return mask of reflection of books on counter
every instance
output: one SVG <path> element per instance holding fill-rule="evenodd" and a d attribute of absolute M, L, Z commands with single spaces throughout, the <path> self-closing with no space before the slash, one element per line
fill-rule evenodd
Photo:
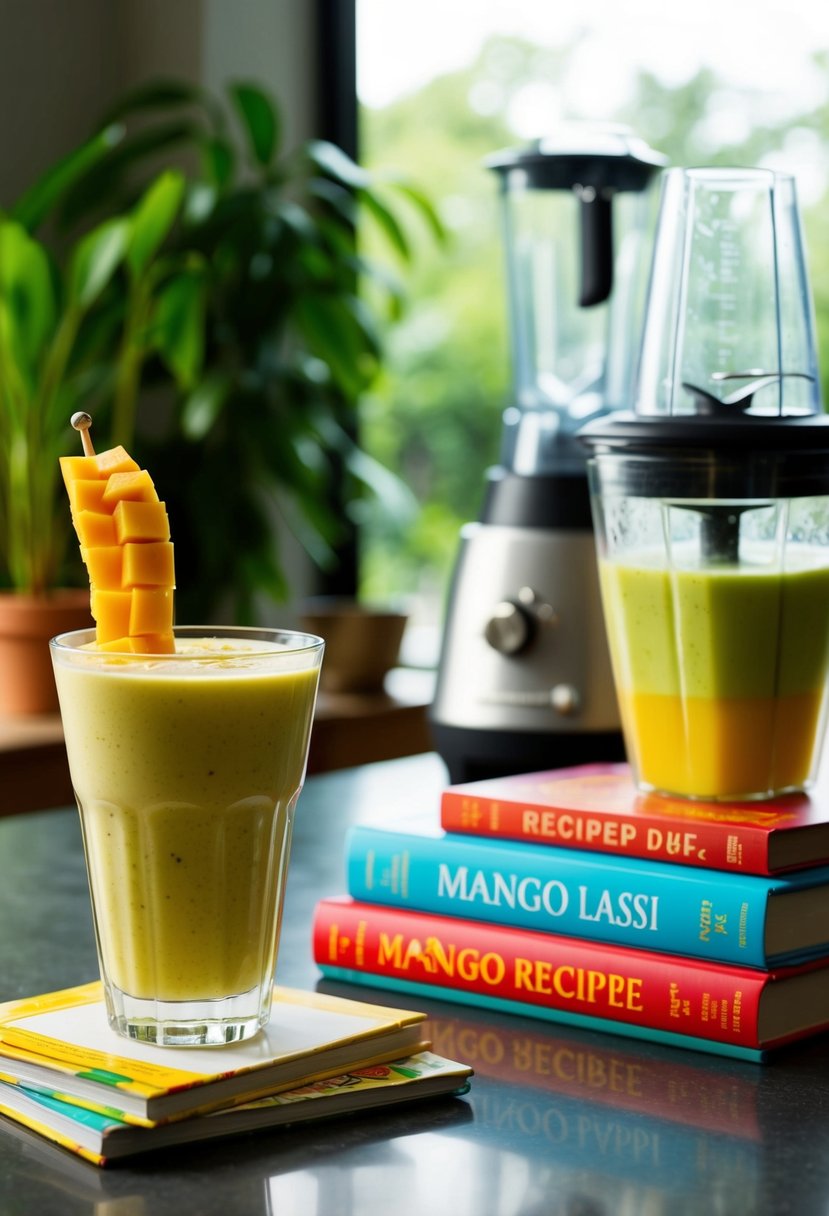
<path fill-rule="evenodd" d="M 696 1127 L 667 1122 L 634 1113 L 591 1104 L 561 1095 L 522 1087 L 495 1086 L 479 1078 L 470 1099 L 474 1109 L 476 1140 L 504 1146 L 517 1137 L 522 1144 L 531 1144 L 555 1172 L 556 1196 L 579 1195 L 583 1211 L 673 1214 L 685 1210 L 698 1188 L 707 1196 L 716 1192 L 723 1212 L 754 1212 L 763 1180 L 762 1146 Z"/>
<path fill-rule="evenodd" d="M 829 862 L 829 768 L 811 795 L 790 794 L 765 802 L 712 803 L 639 793 L 625 764 L 598 764 L 476 781 L 447 787 L 441 795 L 440 821 L 447 831 L 501 839 L 521 840 L 544 846 L 582 849 L 723 870 L 762 874 Z"/>
<path fill-rule="evenodd" d="M 0 1080 L 0 1113 L 20 1123 L 100 1166 L 121 1158 L 167 1147 L 325 1118 L 439 1096 L 465 1094 L 472 1069 L 427 1051 L 398 1061 L 349 1069 L 343 1073 L 247 1103 L 153 1126 L 139 1126 L 62 1100 L 53 1093 Z"/>
<path fill-rule="evenodd" d="M 821 963 L 763 971 L 487 923 L 356 902 L 344 897 L 319 901 L 314 924 L 314 958 L 324 975 L 350 983 L 367 983 L 404 993 L 428 996 L 600 1030 L 757 1061 L 771 1049 L 829 1027 L 829 964 Z"/>
<path fill-rule="evenodd" d="M 632 1043 L 572 1028 L 548 1027 L 523 1019 L 484 1020 L 472 1014 L 454 1017 L 429 1013 L 426 1027 L 436 1052 L 467 1061 L 478 1077 L 580 1099 L 596 1106 L 607 1106 L 750 1140 L 761 1140 L 763 1101 L 772 1082 L 767 1069 L 699 1054 L 675 1054 L 657 1045 Z"/>
<path fill-rule="evenodd" d="M 358 825 L 349 831 L 346 844 L 347 890 L 357 900 L 477 920 L 753 967 L 765 967 L 826 955 L 829 951 L 829 867 L 823 866 L 772 877 L 710 871 L 656 861 L 506 841 L 475 839 L 430 828 L 426 823 L 389 827 Z"/>
<path fill-rule="evenodd" d="M 348 1069 L 398 1059 L 424 1048 L 423 1014 L 286 988 L 275 990 L 272 1018 L 264 1030 L 249 1040 L 219 1048 L 161 1048 L 119 1036 L 107 1023 L 101 984 L 95 983 L 0 1005 L 0 1072 L 13 1081 L 47 1089 L 66 1101 L 78 1103 L 120 1119 L 143 1124 L 200 1113 L 295 1087 Z"/>

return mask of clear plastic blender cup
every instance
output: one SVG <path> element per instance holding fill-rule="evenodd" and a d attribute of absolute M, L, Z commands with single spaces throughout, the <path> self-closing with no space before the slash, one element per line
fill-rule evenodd
<path fill-rule="evenodd" d="M 829 665 L 829 420 L 820 410 L 810 295 L 793 181 L 764 170 L 673 171 L 666 175 L 644 335 L 637 409 L 585 427 L 604 614 L 628 754 L 640 787 L 676 795 L 721 800 L 761 798 L 810 787 L 816 776 L 824 733 Z"/>

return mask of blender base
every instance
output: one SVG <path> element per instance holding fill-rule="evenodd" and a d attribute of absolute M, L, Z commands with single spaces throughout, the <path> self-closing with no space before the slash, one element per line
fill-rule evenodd
<path fill-rule="evenodd" d="M 582 732 L 526 732 L 495 730 L 484 730 L 450 726 L 432 721 L 430 725 L 436 749 L 447 766 L 452 784 L 566 767 L 587 763 L 618 762 L 627 759 L 621 731 Z"/>

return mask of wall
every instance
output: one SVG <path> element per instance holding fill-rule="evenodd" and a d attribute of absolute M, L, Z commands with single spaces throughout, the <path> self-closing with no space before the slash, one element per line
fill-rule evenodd
<path fill-rule="evenodd" d="M 43 170 L 88 135 L 112 100 L 126 90 L 151 77 L 176 75 L 216 87 L 229 78 L 250 77 L 262 81 L 277 95 L 284 109 L 286 144 L 292 145 L 312 134 L 314 107 L 314 4 L 306 0 L 0 0 L 0 205 L 8 206 Z"/>

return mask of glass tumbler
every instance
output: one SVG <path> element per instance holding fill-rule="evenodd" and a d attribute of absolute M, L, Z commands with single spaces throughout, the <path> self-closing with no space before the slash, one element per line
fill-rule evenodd
<path fill-rule="evenodd" d="M 157 657 L 96 651 L 94 629 L 53 638 L 51 649 L 72 780 L 80 813 L 99 959 L 110 1024 L 122 1035 L 162 1045 L 219 1045 L 253 1036 L 269 1019 L 294 812 L 305 773 L 323 645 L 314 635 L 265 629 L 177 627 L 175 653 Z"/>

